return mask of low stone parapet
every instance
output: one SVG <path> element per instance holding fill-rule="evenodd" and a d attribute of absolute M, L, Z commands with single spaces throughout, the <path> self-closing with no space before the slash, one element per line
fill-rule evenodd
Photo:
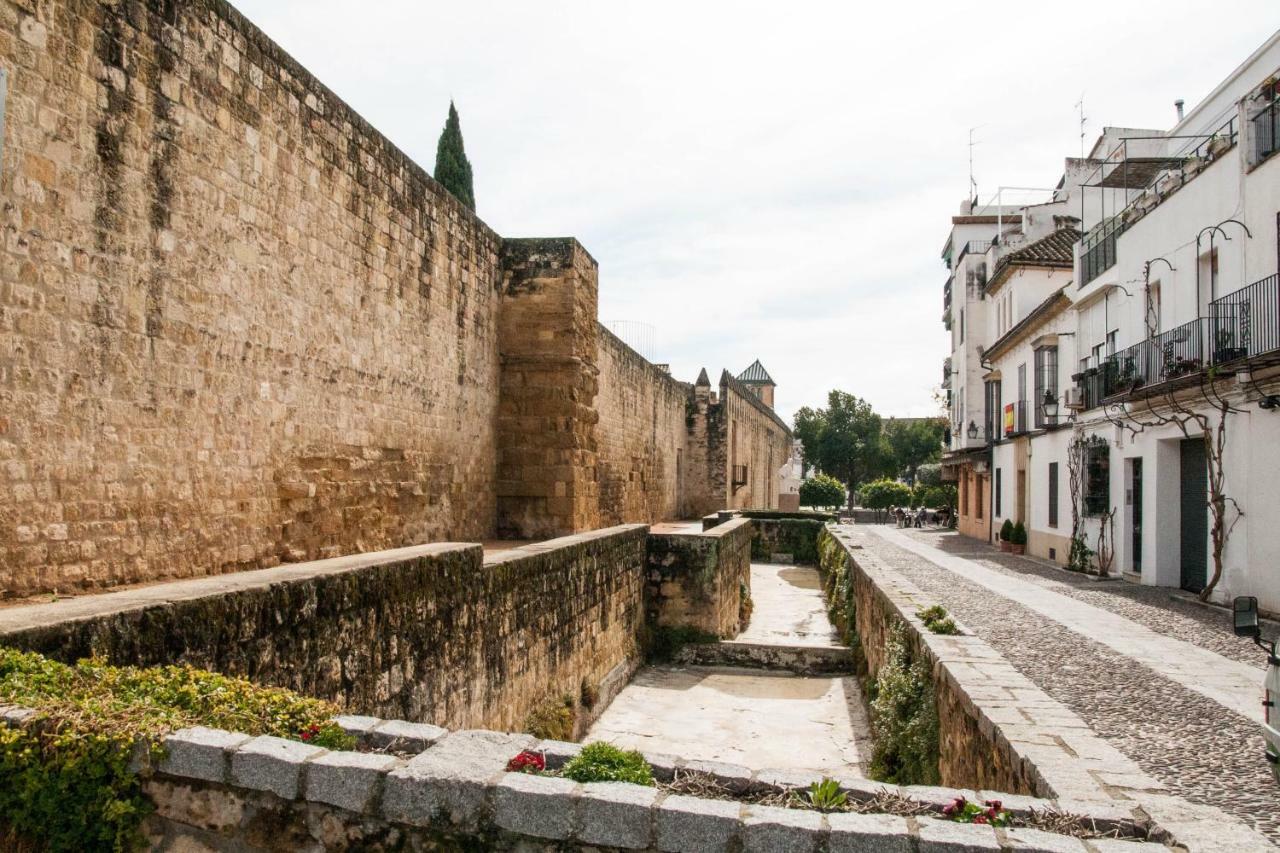
<path fill-rule="evenodd" d="M 646 607 L 649 624 L 656 627 L 688 627 L 725 639 L 735 637 L 741 629 L 745 598 L 750 594 L 750 576 L 752 520 L 736 518 L 699 533 L 650 534 L 648 538 Z"/>
<path fill-rule="evenodd" d="M 734 641 L 716 643 L 694 643 L 683 646 L 674 658 L 678 664 L 729 667 L 783 671 L 805 676 L 853 674 L 855 667 L 854 656 L 849 648 L 799 645 L 780 645 Z"/>

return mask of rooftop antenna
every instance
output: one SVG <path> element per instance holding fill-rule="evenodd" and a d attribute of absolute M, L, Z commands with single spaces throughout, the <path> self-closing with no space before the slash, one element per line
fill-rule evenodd
<path fill-rule="evenodd" d="M 1086 128 L 1087 118 L 1084 112 L 1084 94 L 1083 91 L 1076 105 L 1078 111 L 1080 134 L 1080 156 L 1082 160 L 1085 155 L 1085 148 Z"/>
<path fill-rule="evenodd" d="M 977 184 L 974 175 L 974 148 L 978 143 L 975 139 L 974 135 L 976 130 L 981 129 L 984 125 L 969 128 L 969 141 L 968 145 L 969 153 L 969 191 L 971 202 L 971 209 L 976 203 L 978 196 Z"/>

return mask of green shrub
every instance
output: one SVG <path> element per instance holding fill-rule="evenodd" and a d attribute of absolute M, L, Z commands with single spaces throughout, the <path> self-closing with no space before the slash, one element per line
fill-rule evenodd
<path fill-rule="evenodd" d="M 545 700 L 534 707 L 528 714 L 523 723 L 522 730 L 539 738 L 564 741 L 572 740 L 576 717 L 574 701 L 570 695 Z"/>
<path fill-rule="evenodd" d="M 142 842 L 138 826 L 149 810 L 137 775 L 128 769 L 135 742 L 157 755 L 163 736 L 176 729 L 197 725 L 291 738 L 331 748 L 352 748 L 355 742 L 331 721 L 338 708 L 322 701 L 185 666 L 146 668 L 109 666 L 95 659 L 68 665 L 33 654 L 0 647 L 0 702 L 33 708 L 38 714 L 22 728 L 0 728 L 0 816 L 7 830 L 57 851 L 117 851 L 133 849 Z"/>
<path fill-rule="evenodd" d="M 933 622 L 928 623 L 927 626 L 931 633 L 938 635 L 957 635 L 960 633 L 957 625 L 951 617 L 947 617 Z"/>
<path fill-rule="evenodd" d="M 598 742 L 584 746 L 580 753 L 569 760 L 563 768 L 562 775 L 579 782 L 624 782 L 648 786 L 654 786 L 653 771 L 639 752 L 622 750 L 608 743 Z"/>
<path fill-rule="evenodd" d="M 860 500 L 863 507 L 870 509 L 887 509 L 892 506 L 905 506 L 911 502 L 911 489 L 906 484 L 893 480 L 883 479 L 863 485 L 859 491 Z"/>
<path fill-rule="evenodd" d="M 1013 530 L 1013 524 L 1011 520 L 1006 518 L 999 531 L 999 538 L 1003 541 L 1010 542 Z"/>
<path fill-rule="evenodd" d="M 827 475 L 819 473 L 809 479 L 802 482 L 799 491 L 799 501 L 802 506 L 831 507 L 838 507 L 844 504 L 846 494 L 844 486 L 836 479 Z"/>
<path fill-rule="evenodd" d="M 1027 533 L 1025 527 L 1020 520 L 1013 527 L 1009 540 L 1011 544 L 1025 546 L 1027 543 Z"/>
<path fill-rule="evenodd" d="M 873 748 L 869 771 L 873 779 L 896 784 L 938 784 L 939 725 L 930 668 L 926 660 L 913 658 L 903 622 L 895 622 L 887 633 L 884 652 L 884 661 L 878 674 L 870 706 L 873 740 Z"/>
<path fill-rule="evenodd" d="M 948 616 L 946 609 L 939 605 L 934 605 L 928 608 L 918 610 L 916 614 L 930 632 L 939 635 L 955 635 L 959 633 L 959 629 L 952 618 Z"/>
<path fill-rule="evenodd" d="M 1077 536 L 1072 539 L 1070 549 L 1068 561 L 1068 569 L 1079 572 L 1086 573 L 1091 571 L 1094 552 L 1088 546 L 1082 536 Z"/>

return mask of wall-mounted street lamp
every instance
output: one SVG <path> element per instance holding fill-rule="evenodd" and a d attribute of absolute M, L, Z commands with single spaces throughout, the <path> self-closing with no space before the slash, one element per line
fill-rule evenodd
<path fill-rule="evenodd" d="M 1059 411 L 1059 406 L 1058 401 L 1051 391 L 1046 390 L 1042 405 L 1042 409 L 1044 416 L 1047 421 L 1056 422 Z"/>

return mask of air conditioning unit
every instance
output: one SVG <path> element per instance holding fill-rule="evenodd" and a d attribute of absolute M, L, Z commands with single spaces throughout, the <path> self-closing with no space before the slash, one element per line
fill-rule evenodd
<path fill-rule="evenodd" d="M 1064 395 L 1064 406 L 1069 409 L 1080 410 L 1084 408 L 1084 402 L 1082 389 L 1078 388 L 1066 388 Z"/>

